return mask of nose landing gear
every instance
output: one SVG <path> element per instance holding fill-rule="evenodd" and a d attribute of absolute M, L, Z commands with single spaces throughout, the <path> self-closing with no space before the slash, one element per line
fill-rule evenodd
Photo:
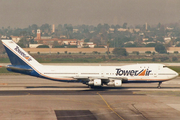
<path fill-rule="evenodd" d="M 159 82 L 158 86 L 156 87 L 160 89 L 161 87 L 162 82 Z"/>

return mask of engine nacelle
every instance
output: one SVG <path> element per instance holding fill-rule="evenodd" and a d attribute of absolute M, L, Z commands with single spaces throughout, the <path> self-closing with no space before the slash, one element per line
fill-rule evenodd
<path fill-rule="evenodd" d="M 94 79 L 94 86 L 101 86 L 102 83 L 101 79 Z"/>
<path fill-rule="evenodd" d="M 86 84 L 92 86 L 94 85 L 95 86 L 101 86 L 102 82 L 101 79 L 95 79 L 90 81 Z"/>
<path fill-rule="evenodd" d="M 87 85 L 94 85 L 94 81 L 92 80 L 93 81 L 89 81 Z"/>
<path fill-rule="evenodd" d="M 107 83 L 108 86 L 113 86 L 118 87 L 122 86 L 122 80 L 114 80 Z"/>
<path fill-rule="evenodd" d="M 123 86 L 122 85 L 122 80 L 115 80 L 114 82 L 114 86 L 117 87 Z"/>

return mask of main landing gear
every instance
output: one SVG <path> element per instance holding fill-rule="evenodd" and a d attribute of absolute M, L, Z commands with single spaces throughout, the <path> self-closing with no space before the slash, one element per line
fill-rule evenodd
<path fill-rule="evenodd" d="M 162 82 L 159 82 L 158 86 L 156 87 L 160 89 L 161 87 Z"/>

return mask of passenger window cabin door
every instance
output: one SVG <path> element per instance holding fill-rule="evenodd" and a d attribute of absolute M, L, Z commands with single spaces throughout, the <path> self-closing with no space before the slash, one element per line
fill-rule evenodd
<path fill-rule="evenodd" d="M 158 73 L 159 69 L 160 71 L 160 66 L 158 66 L 157 70 L 155 70 L 153 74 L 154 74 L 154 77 L 157 77 Z"/>
<path fill-rule="evenodd" d="M 105 73 L 104 69 L 100 66 L 101 67 L 100 70 L 100 75 L 101 77 L 105 77 Z"/>

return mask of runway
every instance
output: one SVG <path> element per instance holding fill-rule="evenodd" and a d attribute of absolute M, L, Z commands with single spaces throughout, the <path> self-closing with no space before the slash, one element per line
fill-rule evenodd
<path fill-rule="evenodd" d="M 115 120 L 157 120 L 167 120 L 169 119 L 178 120 L 180 116 L 180 78 L 174 79 L 174 80 L 163 83 L 161 89 L 157 89 L 157 83 L 149 84 L 125 84 L 121 87 L 116 88 L 110 87 L 106 87 L 93 89 L 89 88 L 85 85 L 80 83 L 66 83 L 51 81 L 43 79 L 21 75 L 15 76 L 0 76 L 0 98 L 1 102 L 0 107 L 0 118 L 3 120 L 25 120 L 75 120 L 110 120 L 108 119 Z"/>

